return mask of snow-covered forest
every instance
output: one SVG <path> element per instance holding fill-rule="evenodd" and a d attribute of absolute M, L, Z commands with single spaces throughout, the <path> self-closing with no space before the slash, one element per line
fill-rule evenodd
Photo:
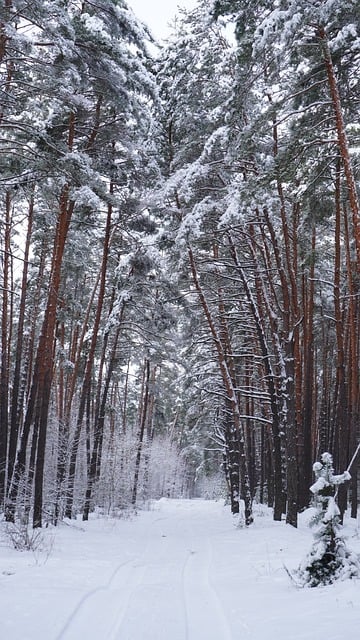
<path fill-rule="evenodd" d="M 113 517 L 156 498 L 229 498 L 229 509 L 251 525 L 254 501 L 272 508 L 273 518 L 297 526 L 298 514 L 310 504 L 313 464 L 324 451 L 332 454 L 336 474 L 347 470 L 359 438 L 360 288 L 359 132 L 360 8 L 357 0 L 246 0 L 199 0 L 193 11 L 182 11 L 166 44 L 160 48 L 123 0 L 3 0 L 0 10 L 0 234 L 1 250 L 0 505 L 6 522 L 39 528 L 81 515 L 85 521 L 93 510 Z M 352 517 L 357 517 L 357 461 L 355 457 L 350 479 L 339 486 L 338 501 L 341 517 L 350 504 Z"/>

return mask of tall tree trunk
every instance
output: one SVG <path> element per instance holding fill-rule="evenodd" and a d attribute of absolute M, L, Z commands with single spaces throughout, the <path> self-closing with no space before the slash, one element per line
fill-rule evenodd
<path fill-rule="evenodd" d="M 336 167 L 335 194 L 335 207 L 336 211 L 335 230 L 335 254 L 334 277 L 334 301 L 335 321 L 336 341 L 337 347 L 336 351 L 337 355 L 336 360 L 336 384 L 337 398 L 335 398 L 335 413 L 334 418 L 335 426 L 334 430 L 335 434 L 335 440 L 334 459 L 335 467 L 339 472 L 347 468 L 349 452 L 349 418 L 347 408 L 347 398 L 345 374 L 344 329 L 343 314 L 342 314 L 340 285 L 341 279 L 341 247 L 342 243 L 341 232 L 341 221 L 342 217 L 341 198 L 341 179 L 340 162 L 338 159 Z M 347 487 L 345 483 L 339 487 L 338 498 L 338 503 L 342 519 L 346 509 L 347 503 Z"/>
<path fill-rule="evenodd" d="M 19 403 L 19 399 L 21 388 L 21 367 L 24 355 L 24 333 L 26 301 L 30 244 L 32 233 L 34 206 L 34 196 L 32 192 L 30 199 L 28 211 L 28 222 L 25 246 L 21 290 L 18 318 L 17 337 L 11 401 L 10 429 L 9 440 L 8 463 L 8 491 L 11 484 L 15 462 L 21 416 L 21 409 Z"/>
<path fill-rule="evenodd" d="M 139 476 L 141 459 L 144 439 L 147 416 L 149 396 L 150 368 L 150 362 L 147 358 L 144 363 L 143 380 L 141 396 L 140 402 L 139 419 L 138 439 L 137 446 L 133 486 L 132 495 L 132 505 L 135 506 L 137 501 Z"/>
<path fill-rule="evenodd" d="M 287 522 L 293 526 L 297 527 L 298 495 L 298 484 L 297 473 L 298 465 L 296 407 L 295 392 L 295 361 L 294 354 L 295 336 L 298 320 L 298 300 L 296 276 L 292 256 L 290 235 L 286 213 L 286 208 L 282 184 L 278 176 L 277 181 L 277 187 L 280 203 L 280 213 L 282 224 L 282 232 L 285 249 L 285 265 L 282 257 L 277 237 L 267 209 L 265 207 L 263 212 L 270 234 L 271 242 L 281 284 L 282 298 L 282 322 L 283 344 L 281 344 L 279 327 L 270 303 L 265 295 L 266 309 L 270 319 L 273 340 L 280 368 L 282 407 L 282 431 L 285 435 L 286 453 L 286 485 L 287 501 L 286 516 Z M 254 257 L 256 261 L 254 242 L 252 248 Z M 274 136 L 277 145 L 277 139 L 276 126 Z M 265 286 L 261 287 L 265 293 Z"/>
<path fill-rule="evenodd" d="M 105 294 L 106 281 L 108 258 L 110 245 L 111 231 L 112 205 L 109 203 L 107 214 L 100 275 L 100 283 L 96 311 L 90 347 L 86 362 L 83 382 L 80 397 L 78 413 L 74 437 L 71 449 L 67 485 L 67 494 L 65 512 L 65 517 L 72 518 L 72 514 L 74 494 L 74 487 L 77 458 L 80 440 L 83 421 L 85 413 L 86 400 L 91 387 L 91 378 L 99 332 Z M 110 193 L 113 194 L 113 186 L 111 183 L 110 188 Z"/>
<path fill-rule="evenodd" d="M 117 352 L 118 344 L 121 332 L 123 315 L 126 303 L 123 302 L 118 321 L 118 325 L 114 337 L 110 356 L 108 360 L 108 368 L 106 373 L 105 384 L 98 402 L 99 406 L 96 410 L 93 446 L 88 472 L 87 485 L 83 513 L 83 520 L 88 521 L 94 484 L 99 478 L 100 472 L 102 451 L 104 430 L 105 426 L 106 408 L 111 381 L 115 367 L 117 356 Z"/>
<path fill-rule="evenodd" d="M 66 240 L 75 203 L 69 199 L 69 185 L 65 185 L 60 200 L 60 206 L 59 217 L 56 231 L 48 298 L 39 344 L 35 369 L 38 375 L 37 394 L 40 399 L 39 431 L 34 484 L 34 502 L 33 527 L 42 527 L 43 487 L 46 444 L 49 406 L 54 365 L 54 358 L 56 318 L 61 279 L 61 269 Z M 71 122 L 69 134 L 73 126 Z"/>
<path fill-rule="evenodd" d="M 10 245 L 11 223 L 11 194 L 7 190 L 5 198 L 4 244 L 2 295 L 1 330 L 1 356 L 0 379 L 0 505 L 3 505 L 6 492 L 7 464 L 8 431 L 9 425 L 9 285 L 10 263 Z"/>
<path fill-rule="evenodd" d="M 328 81 L 329 89 L 335 116 L 336 127 L 340 157 L 342 161 L 348 190 L 348 196 L 352 215 L 357 264 L 357 271 L 360 272 L 360 208 L 356 185 L 350 154 L 339 89 L 328 40 L 324 26 L 318 26 L 317 31 L 317 36 L 319 37 L 323 55 Z"/>
<path fill-rule="evenodd" d="M 346 264 L 348 287 L 349 294 L 348 299 L 348 311 L 349 343 L 347 357 L 348 385 L 348 414 L 350 434 L 350 441 L 352 450 L 356 449 L 357 443 L 359 436 L 359 417 L 360 413 L 359 372 L 359 310 L 357 278 L 353 276 L 354 267 L 351 255 L 351 244 L 346 206 L 343 211 Z M 357 479 L 359 464 L 359 455 L 356 460 L 351 471 L 352 479 L 352 517 L 356 517 L 357 509 Z"/>
<path fill-rule="evenodd" d="M 69 199 L 70 185 L 66 183 L 63 187 L 60 196 L 58 217 L 55 231 L 51 264 L 51 272 L 45 311 L 36 354 L 31 386 L 28 399 L 21 444 L 17 457 L 14 473 L 14 479 L 9 498 L 11 503 L 15 504 L 19 486 L 19 481 L 24 474 L 26 462 L 27 445 L 32 424 L 36 423 L 38 427 L 38 436 L 36 462 L 33 522 L 33 527 L 42 527 L 43 482 L 47 428 L 51 387 L 54 364 L 54 353 L 56 326 L 56 316 L 61 279 L 61 270 L 64 251 L 70 223 L 75 203 Z M 75 118 L 73 113 L 69 117 L 68 146 L 71 150 L 74 138 Z"/>
<path fill-rule="evenodd" d="M 313 392 L 314 376 L 314 332 L 313 328 L 314 318 L 314 305 L 315 259 L 316 237 L 316 228 L 314 223 L 312 224 L 310 266 L 308 274 L 303 274 L 303 304 L 304 308 L 303 333 L 303 358 L 304 376 L 302 406 L 302 434 L 301 441 L 302 449 L 300 453 L 299 482 L 299 507 L 304 510 L 309 504 L 310 495 L 309 490 L 312 483 L 312 465 L 313 461 L 312 440 L 312 432 L 314 408 L 313 404 L 314 390 Z"/>

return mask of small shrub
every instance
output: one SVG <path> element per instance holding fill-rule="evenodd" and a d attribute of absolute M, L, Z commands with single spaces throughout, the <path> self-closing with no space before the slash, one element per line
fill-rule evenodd
<path fill-rule="evenodd" d="M 6 530 L 6 535 L 15 549 L 21 551 L 40 551 L 44 549 L 45 543 L 43 533 L 41 529 L 33 529 L 27 525 L 21 523 L 17 524 L 13 523 L 8 523 Z"/>

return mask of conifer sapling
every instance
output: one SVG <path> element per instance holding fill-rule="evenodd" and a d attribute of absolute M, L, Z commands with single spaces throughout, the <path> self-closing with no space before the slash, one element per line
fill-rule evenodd
<path fill-rule="evenodd" d="M 316 481 L 310 488 L 316 502 L 316 511 L 309 525 L 315 527 L 313 544 L 311 549 L 297 571 L 297 580 L 303 586 L 313 587 L 330 584 L 339 579 L 355 578 L 360 576 L 360 561 L 356 554 L 350 551 L 347 547 L 341 531 L 340 512 L 336 502 L 336 490 L 337 486 L 352 479 L 348 471 L 338 475 L 334 474 L 332 454 L 326 452 L 321 455 L 321 462 L 317 462 L 313 465 Z"/>

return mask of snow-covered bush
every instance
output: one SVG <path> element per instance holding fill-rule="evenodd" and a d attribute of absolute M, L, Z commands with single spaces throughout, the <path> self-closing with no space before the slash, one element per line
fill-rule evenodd
<path fill-rule="evenodd" d="M 341 531 L 340 512 L 336 502 L 336 487 L 351 478 L 348 471 L 338 475 L 334 474 L 332 457 L 330 453 L 322 453 L 321 462 L 316 462 L 313 467 L 316 479 L 315 483 L 310 488 L 315 500 L 316 511 L 309 524 L 315 528 L 314 535 L 314 541 L 311 549 L 301 564 L 296 575 L 297 582 L 303 586 L 313 587 L 330 584 L 339 579 L 355 578 L 360 576 L 360 558 L 348 549 Z"/>

